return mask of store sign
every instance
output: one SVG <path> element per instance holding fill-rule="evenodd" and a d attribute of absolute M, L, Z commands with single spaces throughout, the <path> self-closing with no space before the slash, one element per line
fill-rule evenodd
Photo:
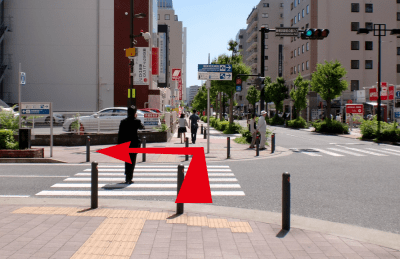
<path fill-rule="evenodd" d="M 381 85 L 381 100 L 387 100 L 388 96 L 388 91 L 387 82 L 382 82 Z"/>
<path fill-rule="evenodd" d="M 159 79 L 159 83 L 166 83 L 166 79 L 167 63 L 167 58 L 166 54 L 167 52 L 166 43 L 167 45 L 166 37 L 166 33 L 161 33 L 160 31 L 159 36 L 159 44 L 160 50 L 159 48 L 160 56 L 160 61 L 159 59 L 160 64 Z"/>
<path fill-rule="evenodd" d="M 144 126 L 157 126 L 158 124 L 159 118 L 159 114 L 153 113 L 145 113 L 144 116 Z"/>
<path fill-rule="evenodd" d="M 137 55 L 134 59 L 134 85 L 149 85 L 149 48 L 145 47 L 138 47 L 137 49 L 136 47 Z"/>
<path fill-rule="evenodd" d="M 394 100 L 395 92 L 395 87 L 394 86 L 390 86 L 388 87 L 389 91 L 389 100 Z"/>
<path fill-rule="evenodd" d="M 376 88 L 373 88 L 369 89 L 370 102 L 371 101 L 377 101 L 378 99 L 378 95 L 377 90 Z"/>
<path fill-rule="evenodd" d="M 152 48 L 152 75 L 159 75 L 159 66 L 160 68 L 159 59 L 159 48 Z"/>
<path fill-rule="evenodd" d="M 178 82 L 179 98 L 179 100 L 182 100 L 183 91 L 182 86 L 182 78 L 180 78 L 180 80 Z"/>
<path fill-rule="evenodd" d="M 346 113 L 348 114 L 352 113 L 353 114 L 363 114 L 364 112 L 364 108 L 362 104 L 346 104 Z"/>

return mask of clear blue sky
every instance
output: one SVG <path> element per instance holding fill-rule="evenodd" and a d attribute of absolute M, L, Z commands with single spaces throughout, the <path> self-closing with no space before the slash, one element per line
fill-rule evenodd
<path fill-rule="evenodd" d="M 179 21 L 182 21 L 184 27 L 187 27 L 187 86 L 196 85 L 200 85 L 201 81 L 197 80 L 197 76 L 198 64 L 208 64 L 208 52 L 211 56 L 211 60 L 219 55 L 224 53 L 232 55 L 227 49 L 228 41 L 235 38 L 240 29 L 246 28 L 246 20 L 252 9 L 255 6 L 261 1 L 259 0 L 173 0 L 173 5 L 175 12 L 178 17 Z"/>

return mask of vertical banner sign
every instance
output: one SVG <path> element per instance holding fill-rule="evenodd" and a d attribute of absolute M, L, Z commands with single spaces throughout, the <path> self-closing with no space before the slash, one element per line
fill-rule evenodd
<path fill-rule="evenodd" d="M 160 68 L 159 59 L 159 48 L 152 48 L 152 75 L 159 75 L 159 66 Z"/>
<path fill-rule="evenodd" d="M 136 47 L 137 54 L 138 55 L 134 57 L 134 84 L 137 85 L 149 85 L 149 48 L 145 47 L 138 47 L 137 49 Z"/>
<path fill-rule="evenodd" d="M 159 79 L 159 83 L 166 83 L 166 75 L 167 63 L 166 50 L 167 52 L 166 46 L 167 42 L 166 41 L 166 33 L 159 33 L 159 44 L 160 50 L 159 48 L 160 54 L 160 64 Z"/>
<path fill-rule="evenodd" d="M 182 94 L 183 94 L 182 88 L 182 76 L 178 82 L 179 95 L 179 99 L 181 102 L 182 98 Z"/>
<path fill-rule="evenodd" d="M 389 91 L 389 100 L 394 100 L 395 93 L 394 86 L 390 86 L 388 87 Z"/>
<path fill-rule="evenodd" d="M 376 101 L 378 100 L 378 96 L 377 89 L 375 88 L 370 88 L 369 91 L 370 101 Z"/>
<path fill-rule="evenodd" d="M 283 75 L 283 46 L 281 43 L 279 46 L 279 52 L 278 69 L 278 77 L 282 77 Z"/>
<path fill-rule="evenodd" d="M 388 94 L 387 89 L 388 91 L 387 82 L 382 82 L 381 85 L 381 100 L 387 100 Z"/>
<path fill-rule="evenodd" d="M 175 81 L 179 81 L 179 80 L 181 77 L 181 69 L 172 69 L 172 80 Z"/>

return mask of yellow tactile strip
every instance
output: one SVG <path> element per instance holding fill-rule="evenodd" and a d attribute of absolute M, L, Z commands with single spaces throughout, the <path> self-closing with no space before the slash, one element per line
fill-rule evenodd
<path fill-rule="evenodd" d="M 199 226 L 213 228 L 229 228 L 234 233 L 245 233 L 254 232 L 248 222 L 233 222 L 226 219 L 214 218 L 208 218 L 204 216 L 188 216 L 185 214 L 173 218 L 167 219 L 171 215 L 166 212 L 135 211 L 127 210 L 108 209 L 82 210 L 78 208 L 64 207 L 23 207 L 13 211 L 13 213 L 24 214 L 37 214 L 60 215 L 74 216 L 95 217 L 104 217 L 106 218 L 89 238 L 71 258 L 76 259 L 112 259 L 116 258 L 121 259 L 127 259 L 131 256 L 146 220 L 166 220 L 167 223 L 176 224 L 186 224 L 189 226 Z"/>

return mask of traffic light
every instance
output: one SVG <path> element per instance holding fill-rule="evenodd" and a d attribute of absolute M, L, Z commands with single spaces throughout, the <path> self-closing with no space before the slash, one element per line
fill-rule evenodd
<path fill-rule="evenodd" d="M 325 38 L 329 35 L 329 30 L 327 29 L 308 29 L 301 33 L 301 39 L 308 40 L 321 40 Z"/>
<path fill-rule="evenodd" d="M 262 87 L 263 84 L 264 86 L 265 77 L 259 77 L 255 79 L 255 83 L 258 87 Z"/>

